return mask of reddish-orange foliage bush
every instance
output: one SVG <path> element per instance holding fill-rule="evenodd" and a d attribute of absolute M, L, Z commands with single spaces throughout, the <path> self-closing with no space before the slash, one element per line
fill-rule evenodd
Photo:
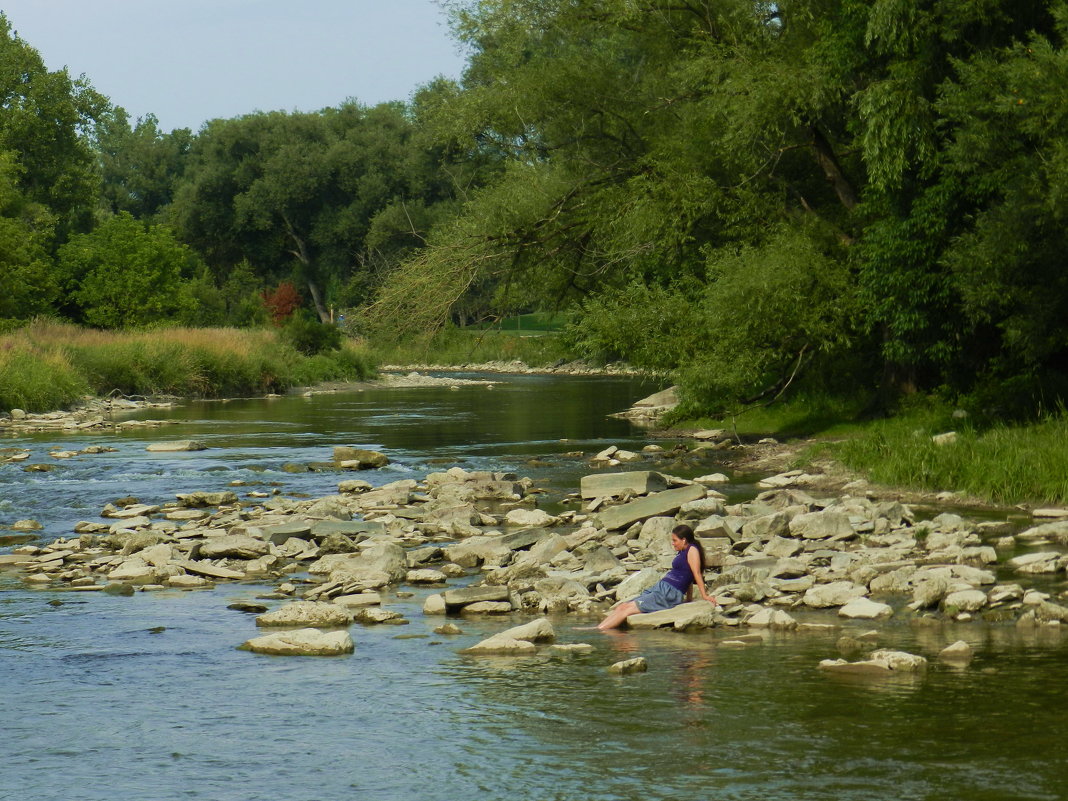
<path fill-rule="evenodd" d="M 291 281 L 286 280 L 281 282 L 272 290 L 263 292 L 262 297 L 272 322 L 276 326 L 281 326 L 292 313 L 302 305 L 302 299 L 298 290 Z"/>

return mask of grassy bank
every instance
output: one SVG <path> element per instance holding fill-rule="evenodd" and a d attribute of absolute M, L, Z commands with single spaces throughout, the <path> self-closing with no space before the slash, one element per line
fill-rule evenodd
<path fill-rule="evenodd" d="M 360 379 L 373 375 L 373 362 L 367 350 L 347 342 L 340 351 L 306 357 L 281 340 L 274 330 L 171 328 L 137 332 L 105 332 L 49 321 L 39 321 L 0 337 L 0 409 L 20 408 L 29 411 L 46 411 L 66 407 L 86 394 L 103 395 L 116 390 L 126 395 L 172 395 L 196 397 L 219 397 L 264 393 L 323 381 Z"/>
<path fill-rule="evenodd" d="M 375 343 L 371 349 L 376 362 L 383 364 L 425 364 L 452 365 L 519 360 L 532 367 L 546 366 L 564 359 L 570 360 L 575 358 L 556 334 L 548 333 L 527 337 L 515 328 L 510 330 L 463 328 L 448 328 L 433 335 L 401 343 Z"/>
<path fill-rule="evenodd" d="M 1068 504 L 1068 417 L 1063 412 L 1033 423 L 975 425 L 966 418 L 954 418 L 952 407 L 934 400 L 916 403 L 888 419 L 859 420 L 863 403 L 857 399 L 807 397 L 751 411 L 736 418 L 681 421 L 676 425 L 701 428 L 724 427 L 749 440 L 767 435 L 778 439 L 815 438 L 815 442 L 800 450 L 796 468 L 830 457 L 872 481 L 890 486 L 929 491 L 960 491 L 1000 504 Z M 936 445 L 933 436 L 955 430 L 955 441 Z"/>

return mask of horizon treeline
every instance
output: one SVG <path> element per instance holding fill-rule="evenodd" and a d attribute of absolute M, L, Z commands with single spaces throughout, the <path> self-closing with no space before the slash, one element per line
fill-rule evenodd
<path fill-rule="evenodd" d="M 134 121 L 85 82 L 48 69 L 0 16 L 0 319 L 52 314 L 95 327 L 124 328 L 151 324 L 260 325 L 298 307 L 324 321 L 341 311 L 352 330 L 382 340 L 417 337 L 449 325 L 532 311 L 570 311 L 566 341 L 580 355 L 674 373 L 688 410 L 728 412 L 800 391 L 858 395 L 879 409 L 915 392 L 937 392 L 988 416 L 1023 416 L 1060 409 L 1068 390 L 1068 5 L 1050 0 L 718 0 L 473 0 L 448 5 L 454 33 L 471 54 L 460 82 L 436 78 L 406 101 L 367 107 L 351 101 L 313 113 L 265 112 L 209 121 L 198 131 L 161 131 L 152 116 Z"/>

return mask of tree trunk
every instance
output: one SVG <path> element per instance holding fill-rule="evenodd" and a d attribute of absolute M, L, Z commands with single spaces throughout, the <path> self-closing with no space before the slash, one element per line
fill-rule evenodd
<path fill-rule="evenodd" d="M 303 238 L 299 236 L 287 216 L 283 214 L 282 219 L 286 227 L 288 234 L 296 246 L 295 250 L 290 251 L 304 267 L 305 279 L 315 309 L 320 321 L 325 324 L 330 322 L 330 315 L 323 302 L 321 293 L 314 277 L 315 273 L 314 262 Z"/>
<path fill-rule="evenodd" d="M 857 195 L 851 184 L 844 174 L 834 152 L 833 148 L 827 138 L 817 126 L 811 125 L 810 129 L 816 159 L 827 180 L 833 187 L 841 203 L 847 210 L 852 211 L 859 202 Z"/>

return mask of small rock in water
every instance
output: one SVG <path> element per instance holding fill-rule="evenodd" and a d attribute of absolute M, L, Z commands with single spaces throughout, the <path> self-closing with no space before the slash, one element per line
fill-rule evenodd
<path fill-rule="evenodd" d="M 232 603 L 227 606 L 228 609 L 249 613 L 261 614 L 267 611 L 268 607 L 267 605 L 240 601 Z"/>
<path fill-rule="evenodd" d="M 642 672 L 646 672 L 648 668 L 646 659 L 643 656 L 634 658 L 614 663 L 607 668 L 608 672 L 615 675 L 627 675 Z"/>

